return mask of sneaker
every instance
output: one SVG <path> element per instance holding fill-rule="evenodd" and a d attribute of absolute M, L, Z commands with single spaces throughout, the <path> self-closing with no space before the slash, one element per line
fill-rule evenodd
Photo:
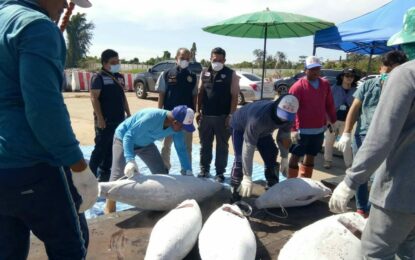
<path fill-rule="evenodd" d="M 220 183 L 223 183 L 225 179 L 224 175 L 222 174 L 218 174 L 215 176 L 215 180 Z"/>
<path fill-rule="evenodd" d="M 359 209 L 355 212 L 360 215 L 364 218 L 366 219 L 367 217 L 368 219 L 369 213 L 364 211 L 365 210 Z"/>
<path fill-rule="evenodd" d="M 329 161 L 324 161 L 323 167 L 326 169 L 330 169 L 331 167 L 331 163 L 333 162 Z"/>

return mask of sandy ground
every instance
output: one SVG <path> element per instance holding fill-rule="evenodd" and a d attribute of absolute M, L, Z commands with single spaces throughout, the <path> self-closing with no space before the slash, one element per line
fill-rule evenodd
<path fill-rule="evenodd" d="M 75 92 L 77 93 L 64 93 L 65 102 L 68 108 L 70 115 L 73 129 L 81 145 L 94 145 L 94 136 L 93 111 L 91 102 L 89 98 L 89 93 Z M 341 160 L 335 159 L 333 163 L 333 167 L 329 172 L 322 168 L 322 160 L 321 155 L 316 158 L 316 170 L 313 175 L 315 179 L 323 179 L 331 177 L 335 175 L 337 176 L 344 173 L 344 166 Z M 151 107 L 157 108 L 157 94 L 150 94 L 148 98 L 144 100 L 136 97 L 134 93 L 128 92 L 130 93 L 126 93 L 130 108 L 132 114 L 141 109 Z M 262 159 L 257 151 L 254 157 L 255 162 L 262 163 Z M 195 131 L 193 139 L 194 143 L 200 143 L 198 132 Z M 230 140 L 230 153 L 233 153 L 232 145 Z M 198 168 L 193 170 L 198 174 Z"/>

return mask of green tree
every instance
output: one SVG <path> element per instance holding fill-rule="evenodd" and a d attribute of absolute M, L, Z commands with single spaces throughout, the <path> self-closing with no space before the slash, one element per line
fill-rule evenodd
<path fill-rule="evenodd" d="M 190 50 L 191 54 L 191 59 L 192 61 L 196 61 L 196 55 L 197 49 L 196 44 L 194 41 Z"/>
<path fill-rule="evenodd" d="M 78 67 L 81 60 L 86 57 L 93 37 L 93 30 L 95 27 L 93 23 L 87 21 L 85 13 L 78 13 L 72 16 L 68 24 L 66 29 L 67 35 L 67 60 L 66 67 L 73 68 Z"/>
<path fill-rule="evenodd" d="M 164 51 L 163 54 L 162 58 L 163 60 L 167 60 L 171 59 L 171 53 L 168 51 Z"/>
<path fill-rule="evenodd" d="M 287 57 L 285 53 L 280 51 L 277 51 L 276 55 L 275 56 L 276 63 L 275 64 L 275 68 L 284 68 L 285 64 L 286 66 L 287 61 Z"/>
<path fill-rule="evenodd" d="M 260 49 L 256 49 L 253 52 L 254 57 L 255 55 L 255 63 L 256 63 L 258 67 L 262 66 L 263 57 L 264 55 L 264 51 Z"/>
<path fill-rule="evenodd" d="M 208 60 L 202 59 L 200 62 L 203 67 L 209 67 L 210 65 L 210 61 Z"/>

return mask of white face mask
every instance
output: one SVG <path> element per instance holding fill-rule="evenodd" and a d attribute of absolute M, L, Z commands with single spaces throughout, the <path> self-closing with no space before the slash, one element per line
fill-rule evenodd
<path fill-rule="evenodd" d="M 120 71 L 121 67 L 121 65 L 119 64 L 115 64 L 117 65 L 111 65 L 110 70 L 111 73 L 118 73 Z"/>
<path fill-rule="evenodd" d="M 212 69 L 215 71 L 219 71 L 223 69 L 224 64 L 220 62 L 212 62 Z"/>
<path fill-rule="evenodd" d="M 179 63 L 178 64 L 180 68 L 184 69 L 188 67 L 189 63 L 187 60 L 179 60 Z"/>

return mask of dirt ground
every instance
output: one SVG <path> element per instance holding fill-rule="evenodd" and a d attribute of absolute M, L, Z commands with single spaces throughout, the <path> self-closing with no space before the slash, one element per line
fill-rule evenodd
<path fill-rule="evenodd" d="M 144 259 L 146 249 L 153 225 L 168 212 L 141 211 L 133 209 L 88 220 L 90 239 L 87 260 L 123 259 Z M 294 232 L 318 220 L 330 215 L 327 204 L 327 198 L 304 207 L 288 208 L 288 218 L 282 219 L 273 217 L 267 214 L 262 210 L 255 209 L 249 220 L 256 237 L 257 245 L 256 259 L 276 259 L 281 249 Z M 93 145 L 94 136 L 92 108 L 88 93 L 65 93 L 64 97 L 71 117 L 73 128 L 81 145 Z M 344 174 L 345 168 L 341 158 L 335 157 L 331 171 L 325 171 L 322 167 L 322 154 L 316 158 L 316 165 L 313 179 L 325 179 Z M 204 222 L 216 208 L 229 201 L 230 191 L 224 188 L 210 199 L 200 203 Z M 146 100 L 137 99 L 133 93 L 127 93 L 128 100 L 132 113 L 146 107 L 157 107 L 157 99 L 155 94 Z M 42 260 L 47 258 L 45 252 L 43 244 L 36 238 L 32 236 L 29 260 Z M 254 205 L 254 199 L 264 192 L 264 183 L 254 183 L 253 197 L 246 200 L 249 204 Z M 200 259 L 197 244 L 185 259 L 190 260 Z M 199 144 L 199 138 L 196 130 L 193 142 Z M 257 152 L 254 159 L 259 163 L 263 163 Z M 272 209 L 271 212 L 275 214 L 282 214 L 278 209 Z"/>

